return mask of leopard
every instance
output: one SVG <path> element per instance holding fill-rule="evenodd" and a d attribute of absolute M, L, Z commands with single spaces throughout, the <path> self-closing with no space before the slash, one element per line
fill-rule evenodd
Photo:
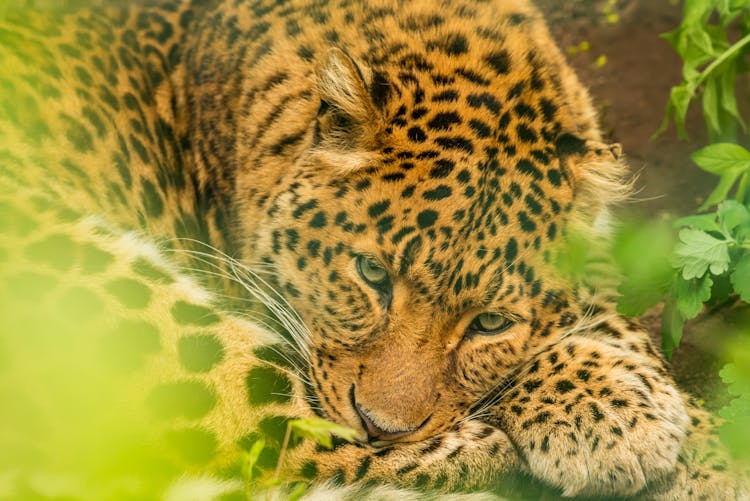
<path fill-rule="evenodd" d="M 13 454 L 1 466 L 16 487 L 10 497 L 42 496 L 52 488 L 28 471 L 78 471 L 90 499 L 151 497 L 178 485 L 181 473 L 220 478 L 243 499 L 236 479 L 272 471 L 315 484 L 324 497 L 389 497 L 472 490 L 500 492 L 513 474 L 538 483 L 565 497 L 663 499 L 747 499 L 746 475 L 719 445 L 716 419 L 676 386 L 667 363 L 641 325 L 618 314 L 607 261 L 610 209 L 629 195 L 630 184 L 621 147 L 603 139 L 591 99 L 548 32 L 541 14 L 527 0 L 206 0 L 150 0 L 138 4 L 50 9 L 4 6 L 0 23 L 0 230 L 0 307 L 6 379 L 1 392 L 13 405 L 3 420 L 3 443 Z M 317 417 L 354 430 L 354 441 L 336 440 L 331 449 L 289 436 L 289 421 Z M 585 240 L 591 252 L 574 277 L 558 264 L 572 235 Z"/>

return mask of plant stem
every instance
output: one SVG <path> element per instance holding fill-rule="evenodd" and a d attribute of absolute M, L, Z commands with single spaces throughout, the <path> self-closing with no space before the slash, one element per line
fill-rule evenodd
<path fill-rule="evenodd" d="M 735 197 L 735 200 L 742 204 L 745 204 L 745 198 L 747 189 L 748 179 L 748 172 L 744 172 L 741 176 Z"/>
<path fill-rule="evenodd" d="M 276 468 L 274 472 L 273 479 L 276 480 L 278 479 L 280 474 L 282 465 L 289 442 L 291 433 L 291 425 L 287 424 L 286 432 L 281 449 L 279 455 Z"/>
<path fill-rule="evenodd" d="M 248 501 L 252 501 L 251 486 L 250 480 L 246 478 L 242 480 L 244 480 L 244 484 L 245 500 Z"/>
<path fill-rule="evenodd" d="M 701 73 L 696 83 L 695 88 L 699 87 L 708 76 L 712 72 L 720 65 L 745 45 L 750 43 L 750 32 L 748 34 L 736 42 L 730 47 L 715 59 Z"/>

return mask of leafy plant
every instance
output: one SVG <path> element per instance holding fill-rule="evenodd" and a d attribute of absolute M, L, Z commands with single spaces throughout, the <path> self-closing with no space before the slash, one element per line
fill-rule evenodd
<path fill-rule="evenodd" d="M 720 436 L 723 441 L 735 455 L 747 457 L 750 449 L 750 434 L 746 432 L 750 426 L 750 362 L 747 358 L 748 352 L 747 347 L 739 347 L 738 352 L 742 354 L 739 358 L 743 359 L 727 365 L 720 372 L 722 379 L 728 386 L 728 391 L 734 398 L 729 404 L 721 410 L 720 415 L 728 421 L 720 429 Z"/>
<path fill-rule="evenodd" d="M 665 299 L 662 317 L 662 348 L 668 358 L 680 343 L 685 322 L 699 314 L 706 304 L 720 304 L 732 299 L 750 303 L 750 195 L 748 188 L 750 173 L 750 152 L 738 143 L 738 136 L 748 129 L 738 107 L 735 86 L 738 79 L 750 70 L 747 59 L 750 54 L 750 3 L 746 0 L 685 0 L 682 22 L 678 28 L 663 35 L 683 60 L 682 83 L 672 88 L 664 120 L 656 134 L 663 132 L 671 121 L 675 122 L 679 136 L 686 139 L 685 120 L 690 103 L 700 97 L 710 144 L 691 155 L 693 162 L 703 170 L 719 177 L 718 183 L 695 214 L 676 220 L 673 225 L 678 234 L 669 252 L 664 253 L 665 239 L 656 240 L 656 250 L 650 244 L 653 240 L 654 224 L 624 237 L 625 244 L 653 250 L 630 255 L 627 251 L 616 257 L 626 278 L 620 287 L 621 296 L 617 307 L 623 314 L 638 315 L 661 299 Z M 750 323 L 744 319 L 737 334 L 745 335 L 729 343 L 734 364 L 725 365 L 720 374 L 734 400 L 720 412 L 727 421 L 721 431 L 722 438 L 735 453 L 750 458 L 750 438 L 745 431 L 750 423 L 750 349 L 747 345 Z M 615 248 L 623 249 L 621 241 Z"/>
<path fill-rule="evenodd" d="M 672 118 L 676 124 L 680 137 L 686 137 L 685 120 L 689 105 L 698 92 L 702 91 L 703 114 L 711 141 L 730 140 L 736 137 L 738 123 L 744 130 L 747 126 L 739 113 L 734 89 L 737 76 L 750 70 L 745 60 L 750 42 L 750 6 L 746 0 L 685 0 L 683 18 L 679 27 L 663 36 L 680 56 L 683 62 L 682 72 L 683 82 L 672 88 L 664 120 L 657 134 L 664 131 Z M 730 40 L 731 32 L 739 32 L 739 38 L 734 41 Z"/>
<path fill-rule="evenodd" d="M 245 498 L 250 501 L 253 490 L 253 484 L 254 470 L 260 456 L 260 455 L 265 447 L 265 440 L 261 438 L 256 441 L 251 447 L 249 451 L 243 454 L 240 460 L 241 462 L 241 474 L 244 486 Z"/>
<path fill-rule="evenodd" d="M 743 301 L 750 302 L 750 211 L 747 206 L 734 200 L 723 200 L 715 212 L 691 216 L 677 220 L 674 225 L 682 228 L 679 233 L 679 242 L 675 245 L 670 261 L 678 273 L 674 276 L 666 303 L 662 329 L 663 347 L 668 356 L 679 345 L 685 321 L 696 316 L 701 312 L 704 303 L 711 301 L 720 302 L 728 299 L 732 289 Z"/>
<path fill-rule="evenodd" d="M 275 469 L 272 475 L 255 479 L 256 465 L 267 443 L 262 439 L 257 440 L 241 460 L 241 474 L 244 486 L 244 493 L 246 501 L 251 501 L 258 491 L 282 485 L 287 485 L 288 491 L 285 497 L 293 501 L 303 496 L 308 487 L 307 483 L 291 478 L 287 478 L 282 475 L 282 470 L 287 451 L 293 439 L 309 439 L 321 446 L 331 449 L 333 445 L 333 435 L 350 442 L 356 439 L 359 433 L 354 429 L 319 418 L 289 419 Z"/>
<path fill-rule="evenodd" d="M 704 303 L 725 301 L 733 292 L 746 302 L 750 299 L 750 258 L 748 254 L 748 179 L 750 175 L 750 152 L 741 146 L 727 141 L 736 141 L 739 128 L 746 131 L 746 125 L 738 109 L 734 86 L 738 77 L 750 70 L 745 58 L 750 52 L 750 4 L 745 0 L 685 0 L 683 18 L 679 28 L 663 35 L 683 60 L 683 83 L 672 88 L 661 132 L 673 118 L 681 137 L 685 137 L 685 119 L 690 102 L 702 93 L 702 109 L 711 144 L 693 154 L 692 159 L 701 169 L 719 177 L 719 183 L 699 208 L 698 212 L 713 211 L 681 218 L 674 223 L 681 230 L 670 260 L 677 272 L 668 288 L 662 323 L 663 348 L 668 357 L 680 343 L 684 322 L 698 315 Z"/>
<path fill-rule="evenodd" d="M 306 494 L 309 486 L 308 482 L 281 474 L 286 451 L 293 439 L 310 439 L 322 447 L 332 448 L 334 435 L 348 441 L 352 440 L 358 435 L 355 430 L 317 418 L 291 420 L 287 422 L 286 434 L 274 472 L 263 471 L 259 464 L 263 463 L 262 456 L 265 452 L 275 453 L 275 449 L 267 451 L 267 442 L 262 438 L 257 439 L 247 452 L 243 453 L 239 460 L 239 477 L 233 476 L 226 478 L 210 475 L 193 475 L 186 473 L 173 481 L 162 495 L 155 496 L 158 490 L 148 493 L 165 501 L 181 501 L 185 499 L 202 499 L 208 501 L 217 501 L 225 499 L 240 499 L 246 501 L 266 501 L 270 499 L 286 499 L 290 501 L 296 501 Z M 45 487 L 49 492 L 47 485 L 52 480 L 44 479 Z M 63 479 L 70 485 L 71 480 Z M 57 496 L 66 498 L 76 496 Z"/>

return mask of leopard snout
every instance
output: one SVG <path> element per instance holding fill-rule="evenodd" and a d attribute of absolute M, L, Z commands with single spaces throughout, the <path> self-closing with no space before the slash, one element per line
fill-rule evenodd
<path fill-rule="evenodd" d="M 403 439 L 413 435 L 417 432 L 425 427 L 433 415 L 430 414 L 415 426 L 405 426 L 404 423 L 394 423 L 393 420 L 368 408 L 364 403 L 357 401 L 355 384 L 350 387 L 349 395 L 351 403 L 367 435 L 368 441 L 372 446 L 385 445 L 391 442 L 404 441 L 409 441 Z"/>

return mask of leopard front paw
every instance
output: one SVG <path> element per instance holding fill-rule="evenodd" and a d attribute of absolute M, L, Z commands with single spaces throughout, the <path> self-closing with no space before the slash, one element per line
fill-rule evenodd
<path fill-rule="evenodd" d="M 506 431 L 526 460 L 527 468 L 532 475 L 561 490 L 564 496 L 629 496 L 638 493 L 651 483 L 657 482 L 674 470 L 686 435 L 688 419 L 682 396 L 663 376 L 647 367 L 603 367 L 599 371 L 584 358 L 577 363 L 569 362 L 565 368 L 546 380 L 530 380 L 520 385 L 503 400 L 499 426 Z"/>

